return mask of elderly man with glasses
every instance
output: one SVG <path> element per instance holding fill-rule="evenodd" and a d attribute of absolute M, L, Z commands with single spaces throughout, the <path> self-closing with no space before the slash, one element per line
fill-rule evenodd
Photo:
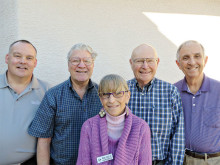
<path fill-rule="evenodd" d="M 67 56 L 68 62 L 68 69 L 70 73 L 70 78 L 62 83 L 49 90 L 46 94 L 29 129 L 29 134 L 35 137 L 38 137 L 37 152 L 37 160 L 38 164 L 52 164 L 52 160 L 56 164 L 72 165 L 76 163 L 78 152 L 80 133 L 82 125 L 87 119 L 97 115 L 102 106 L 98 94 L 98 86 L 90 79 L 92 75 L 94 66 L 94 60 L 97 55 L 90 46 L 83 44 L 77 44 L 72 47 Z M 50 156 L 52 159 L 50 162 Z"/>
<path fill-rule="evenodd" d="M 128 84 L 131 95 L 128 105 L 133 113 L 143 119 L 149 124 L 151 131 L 152 159 L 153 160 L 152 165 L 182 165 L 184 156 L 184 128 L 183 113 L 180 95 L 177 89 L 174 85 L 158 79 L 154 77 L 156 73 L 159 62 L 160 61 L 158 57 L 155 49 L 151 46 L 146 44 L 142 44 L 133 50 L 132 55 L 130 60 L 130 64 L 134 74 L 135 78 L 128 81 Z"/>

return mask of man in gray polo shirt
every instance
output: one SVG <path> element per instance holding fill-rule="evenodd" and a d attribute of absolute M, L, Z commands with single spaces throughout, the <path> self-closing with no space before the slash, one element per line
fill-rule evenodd
<path fill-rule="evenodd" d="M 36 48 L 27 40 L 18 40 L 10 45 L 8 54 L 5 57 L 5 61 L 8 66 L 8 70 L 2 75 L 0 75 L 0 165 L 10 165 L 14 164 L 33 165 L 37 163 L 34 157 L 35 153 L 36 145 L 36 138 L 28 135 L 27 130 L 43 97 L 45 93 L 49 88 L 49 84 L 46 83 L 38 79 L 33 76 L 33 71 L 37 64 L 36 56 L 37 52 Z"/>

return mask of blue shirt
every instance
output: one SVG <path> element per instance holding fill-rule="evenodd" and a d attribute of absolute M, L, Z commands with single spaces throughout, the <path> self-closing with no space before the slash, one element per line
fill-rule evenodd
<path fill-rule="evenodd" d="M 29 84 L 22 93 L 18 94 L 15 92 L 8 82 L 7 79 L 6 73 L 0 76 L 0 165 L 12 164 L 16 164 L 21 163 L 29 159 L 35 155 L 36 149 L 36 137 L 31 136 L 27 133 L 29 125 L 32 121 L 39 106 L 43 98 L 46 91 L 50 88 L 49 84 L 36 78 L 36 77 L 32 76 L 31 82 Z"/>
<path fill-rule="evenodd" d="M 220 152 L 220 82 L 210 78 L 204 75 L 204 79 L 202 84 L 200 88 L 196 94 L 191 93 L 187 86 L 186 80 L 185 78 L 181 80 L 175 84 L 178 88 L 180 92 L 183 104 L 184 115 L 185 121 L 185 130 L 186 148 L 197 152 L 208 153 Z"/>
<path fill-rule="evenodd" d="M 98 94 L 97 90 L 98 86 L 90 80 L 89 83 L 88 88 L 82 99 L 78 95 L 73 88 L 71 83 L 71 79 L 70 79 L 52 88 L 46 93 L 44 98 L 29 129 L 28 133 L 33 136 L 37 137 L 46 138 L 52 138 L 51 145 L 51 156 L 54 161 L 56 165 L 75 165 L 77 158 L 81 127 L 84 122 L 88 119 L 98 114 L 102 106 Z"/>
<path fill-rule="evenodd" d="M 128 83 L 129 89 L 131 93 L 131 97 L 128 105 L 134 114 L 143 119 L 148 123 L 151 129 L 152 160 L 165 160 L 165 165 L 182 165 L 184 157 L 185 144 L 184 141 L 184 125 L 182 105 L 180 95 L 177 88 L 173 85 L 164 81 L 154 78 L 149 85 L 146 85 L 142 90 L 139 86 L 136 79 L 129 80 Z"/>

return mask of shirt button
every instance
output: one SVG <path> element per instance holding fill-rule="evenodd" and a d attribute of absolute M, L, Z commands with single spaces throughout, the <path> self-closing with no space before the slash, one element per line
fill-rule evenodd
<path fill-rule="evenodd" d="M 195 99 L 195 96 L 193 96 L 193 99 Z"/>
<path fill-rule="evenodd" d="M 192 105 L 195 106 L 195 104 Z"/>
<path fill-rule="evenodd" d="M 144 93 L 141 94 L 144 95 Z"/>

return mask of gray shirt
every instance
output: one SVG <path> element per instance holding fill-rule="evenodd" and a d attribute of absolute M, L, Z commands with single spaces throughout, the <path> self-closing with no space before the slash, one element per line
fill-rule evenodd
<path fill-rule="evenodd" d="M 7 81 L 6 74 L 0 75 L 0 165 L 12 164 L 21 163 L 27 160 L 32 157 L 35 153 L 36 147 L 36 138 L 31 136 L 27 132 L 27 130 L 34 117 L 37 110 L 45 93 L 49 89 L 50 85 L 49 84 L 38 79 L 33 76 L 31 82 L 27 87 L 22 93 L 18 95 L 10 86 Z"/>

